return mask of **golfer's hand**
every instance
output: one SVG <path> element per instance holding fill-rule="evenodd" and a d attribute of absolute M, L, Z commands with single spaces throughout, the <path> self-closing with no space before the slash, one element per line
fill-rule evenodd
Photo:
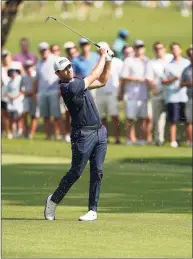
<path fill-rule="evenodd" d="M 100 47 L 99 52 L 100 55 L 103 56 L 101 55 L 106 56 L 107 54 L 107 48 L 104 47 Z"/>

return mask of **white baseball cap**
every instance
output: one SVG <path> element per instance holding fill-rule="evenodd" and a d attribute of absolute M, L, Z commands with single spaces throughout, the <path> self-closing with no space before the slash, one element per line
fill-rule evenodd
<path fill-rule="evenodd" d="M 69 41 L 65 43 L 64 44 L 64 49 L 68 49 L 73 48 L 75 47 L 75 43 L 71 42 L 73 41 Z"/>
<path fill-rule="evenodd" d="M 34 65 L 34 62 L 31 60 L 29 59 L 25 61 L 24 64 L 25 67 L 30 67 Z"/>
<path fill-rule="evenodd" d="M 88 40 L 84 38 L 81 38 L 79 42 L 80 45 L 89 44 L 90 44 Z"/>
<path fill-rule="evenodd" d="M 49 49 L 49 44 L 46 42 L 43 42 L 39 43 L 38 47 L 39 51 L 45 50 Z"/>
<path fill-rule="evenodd" d="M 144 42 L 141 40 L 136 40 L 134 43 L 134 47 L 143 47 L 144 46 Z"/>
<path fill-rule="evenodd" d="M 3 57 L 8 55 L 11 54 L 8 50 L 4 49 L 3 51 L 2 49 L 1 56 Z"/>
<path fill-rule="evenodd" d="M 22 66 L 21 62 L 17 61 L 12 61 L 10 65 L 9 70 L 17 70 L 21 71 L 22 67 Z"/>
<path fill-rule="evenodd" d="M 71 65 L 71 62 L 65 57 L 58 57 L 55 61 L 53 66 L 55 71 L 55 72 L 59 70 L 60 70 L 60 71 L 65 69 L 68 65 Z"/>

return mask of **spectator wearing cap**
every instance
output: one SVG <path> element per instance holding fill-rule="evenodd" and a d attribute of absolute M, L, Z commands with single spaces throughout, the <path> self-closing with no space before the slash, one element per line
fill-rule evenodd
<path fill-rule="evenodd" d="M 123 56 L 122 51 L 123 48 L 126 43 L 127 40 L 129 36 L 129 34 L 128 30 L 124 29 L 120 29 L 122 30 L 119 30 L 117 39 L 115 41 L 113 44 L 113 47 L 112 48 L 115 53 L 116 57 L 117 57 L 122 60 L 123 60 Z"/>
<path fill-rule="evenodd" d="M 30 59 L 31 60 L 32 60 L 35 65 L 37 61 L 37 57 L 34 54 L 29 51 L 30 46 L 30 42 L 28 38 L 21 38 L 20 41 L 20 53 L 16 54 L 13 59 L 14 61 L 18 61 L 22 63 L 23 66 L 25 62 Z"/>
<path fill-rule="evenodd" d="M 34 82 L 34 93 L 37 98 L 40 111 L 40 116 L 44 118 L 44 122 L 46 137 L 46 139 L 51 139 L 52 134 L 51 129 L 51 117 L 55 118 L 54 119 L 54 128 L 56 141 L 60 139 L 60 121 L 61 117 L 59 100 L 60 94 L 58 83 L 58 79 L 54 71 L 53 66 L 56 56 L 51 53 L 49 44 L 46 42 L 41 42 L 38 46 L 39 53 L 42 59 L 37 63 L 36 68 L 36 79 Z"/>
<path fill-rule="evenodd" d="M 36 78 L 36 72 L 34 66 L 34 64 L 32 60 L 27 60 L 24 64 L 24 69 L 25 73 L 22 77 L 21 86 L 21 91 L 24 95 L 24 104 L 23 111 L 24 133 L 29 139 L 33 139 L 36 129 L 37 126 L 36 113 L 37 106 L 35 100 L 31 97 L 33 97 L 33 85 Z M 31 117 L 31 125 L 29 131 L 28 133 L 28 131 L 27 118 L 29 114 Z"/>
<path fill-rule="evenodd" d="M 128 57 L 133 57 L 134 55 L 134 51 L 133 47 L 128 44 L 125 44 L 122 50 L 123 60 L 124 60 Z"/>
<path fill-rule="evenodd" d="M 9 118 L 7 108 L 7 96 L 6 91 L 8 83 L 10 79 L 8 75 L 8 71 L 11 63 L 12 61 L 11 53 L 7 50 L 2 50 L 1 55 L 2 66 L 1 69 L 1 113 L 3 126 L 2 131 L 5 130 L 8 138 L 12 138 L 12 135 L 10 129 L 9 122 Z"/>
<path fill-rule="evenodd" d="M 96 94 L 96 103 L 98 110 L 100 118 L 102 121 L 103 125 L 107 128 L 108 128 L 108 117 L 109 115 L 112 120 L 113 130 L 113 135 L 115 139 L 115 144 L 120 144 L 119 127 L 119 117 L 118 102 L 117 97 L 118 93 L 119 83 L 121 73 L 123 64 L 123 61 L 115 57 L 112 60 L 111 65 L 110 76 L 104 88 L 97 89 Z M 99 42 L 98 45 L 102 47 L 109 48 L 109 45 L 105 42 Z"/>
<path fill-rule="evenodd" d="M 7 104 L 8 114 L 9 112 L 9 117 L 12 123 L 11 127 L 10 132 L 13 131 L 13 138 L 14 137 L 18 137 L 22 136 L 23 130 L 22 120 L 23 106 L 23 101 L 24 97 L 20 90 L 21 86 L 22 77 L 21 76 L 21 68 L 22 66 L 20 62 L 13 61 L 10 66 L 8 70 L 8 75 L 10 79 L 7 86 L 7 92 L 6 90 L 8 100 Z M 12 136 L 9 137 L 11 140 Z"/>
<path fill-rule="evenodd" d="M 126 132 L 127 138 L 127 145 L 131 145 L 136 142 L 134 122 L 138 119 L 140 124 L 139 131 L 139 139 L 138 144 L 142 145 L 146 144 L 146 122 L 148 115 L 148 96 L 147 85 L 145 75 L 146 77 L 146 71 L 148 60 L 148 58 L 144 56 L 145 50 L 144 42 L 140 40 L 136 40 L 134 44 L 135 56 L 127 58 L 124 61 L 121 77 L 121 82 L 119 96 L 119 100 L 124 99 L 125 103 L 125 109 L 127 121 L 127 128 Z"/>
<path fill-rule="evenodd" d="M 51 53 L 57 56 L 60 56 L 61 54 L 61 50 L 59 45 L 57 44 L 52 44 L 50 47 L 50 49 Z"/>
<path fill-rule="evenodd" d="M 180 122 L 185 122 L 185 105 L 188 99 L 186 91 L 187 91 L 187 87 L 180 88 L 180 80 L 183 70 L 190 64 L 189 60 L 182 57 L 181 54 L 182 52 L 180 44 L 176 42 L 173 42 L 170 47 L 172 53 L 174 57 L 172 61 L 165 67 L 163 76 L 162 81 L 162 83 L 165 87 L 165 101 L 167 109 L 167 120 L 169 121 L 170 137 L 170 146 L 174 148 L 178 148 L 177 135 L 177 124 Z"/>
<path fill-rule="evenodd" d="M 71 61 L 72 59 L 78 56 L 79 56 L 79 52 L 76 46 L 73 42 L 69 41 L 65 43 L 64 44 L 64 49 L 66 57 Z"/>
<path fill-rule="evenodd" d="M 164 98 L 164 88 L 165 88 L 162 84 L 162 76 L 166 65 L 172 60 L 173 57 L 174 56 L 166 53 L 166 49 L 163 43 L 159 41 L 158 41 L 153 44 L 153 49 L 155 54 L 155 58 L 151 59 L 148 63 L 146 78 L 147 78 L 149 86 L 151 90 L 152 96 L 153 123 L 154 135 L 155 144 L 158 146 L 162 145 L 164 142 L 165 129 L 166 119 L 166 114 Z"/>
<path fill-rule="evenodd" d="M 188 100 L 185 107 L 185 112 L 187 127 L 186 129 L 187 133 L 187 145 L 191 147 L 193 146 L 192 135 L 193 131 L 192 130 L 193 116 L 192 112 L 193 113 L 192 109 L 193 107 L 193 73 L 192 75 L 193 67 L 193 48 L 191 47 L 187 49 L 187 55 L 191 62 L 191 64 L 183 70 L 181 78 L 181 84 L 180 82 L 181 87 L 187 87 L 187 92 Z"/>
<path fill-rule="evenodd" d="M 80 51 L 81 51 L 80 55 L 72 59 L 72 64 L 74 72 L 76 77 L 84 78 L 89 75 L 96 65 L 99 59 L 99 54 L 95 52 L 91 52 L 91 46 L 88 40 L 82 37 L 79 43 L 80 45 Z M 95 100 L 95 95 L 96 93 L 94 89 L 92 92 L 92 96 Z"/>

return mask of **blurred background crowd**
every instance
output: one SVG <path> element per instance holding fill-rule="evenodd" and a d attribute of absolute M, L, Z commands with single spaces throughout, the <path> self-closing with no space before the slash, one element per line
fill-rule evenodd
<path fill-rule="evenodd" d="M 152 144 L 160 146 L 166 141 L 165 132 L 167 121 L 169 126 L 169 140 L 171 147 L 177 148 L 179 144 L 178 133 L 179 124 L 183 124 L 185 134 L 181 140 L 192 148 L 192 102 L 193 92 L 192 75 L 193 49 L 191 44 L 187 45 L 183 55 L 181 43 L 171 41 L 167 46 L 157 38 L 152 43 L 153 58 L 146 55 L 146 44 L 143 39 L 131 40 L 128 28 L 118 30 L 114 37 L 113 44 L 108 43 L 115 53 L 115 57 L 112 62 L 111 73 L 109 80 L 104 88 L 91 92 L 98 109 L 103 124 L 108 128 L 108 121 L 111 120 L 114 144 L 120 144 L 120 113 L 124 114 L 126 145 L 145 145 Z M 69 41 L 59 44 L 55 41 L 50 42 L 44 41 L 39 43 L 37 47 L 38 56 L 30 50 L 30 38 L 23 37 L 19 41 L 20 48 L 16 55 L 12 55 L 11 50 L 3 49 L 1 53 L 2 69 L 2 98 L 1 102 L 2 128 L 8 139 L 22 137 L 33 139 L 39 124 L 43 123 L 46 140 L 52 139 L 70 142 L 70 116 L 61 98 L 58 79 L 53 70 L 53 63 L 56 56 L 66 56 L 72 63 L 75 76 L 84 78 L 92 71 L 99 59 L 99 53 L 92 51 L 90 43 L 84 37 L 77 42 Z M 77 12 L 76 18 L 80 20 L 88 19 L 90 12 L 89 8 L 102 8 L 104 1 L 55 1 L 55 8 L 61 8 L 61 18 L 66 19 L 72 18 L 76 9 Z M 117 18 L 121 17 L 124 13 L 124 1 L 112 1 L 112 15 Z M 170 6 L 170 1 L 136 1 L 143 6 L 151 8 L 158 7 L 162 8 Z M 192 1 L 175 1 L 181 13 L 185 17 L 190 14 Z M 39 1 L 41 11 L 48 1 Z M 33 2 L 25 3 L 30 6 Z M 22 16 L 22 6 L 20 14 Z"/>

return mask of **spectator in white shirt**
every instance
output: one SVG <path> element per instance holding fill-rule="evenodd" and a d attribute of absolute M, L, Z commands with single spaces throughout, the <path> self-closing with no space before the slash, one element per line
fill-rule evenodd
<path fill-rule="evenodd" d="M 10 79 L 9 75 L 8 77 L 8 72 L 10 65 L 12 61 L 11 53 L 7 50 L 2 50 L 1 55 L 2 66 L 1 69 L 1 113 L 3 126 L 2 128 L 2 132 L 4 129 L 8 138 L 8 139 L 12 139 L 13 137 L 11 133 L 10 127 L 9 116 L 7 109 L 7 95 L 6 90 L 7 92 L 7 86 Z"/>
<path fill-rule="evenodd" d="M 118 102 L 117 98 L 118 92 L 119 82 L 122 69 L 123 61 L 118 58 L 114 57 L 112 61 L 111 66 L 110 76 L 105 87 L 96 90 L 96 103 L 99 113 L 99 115 L 102 121 L 103 125 L 107 128 L 108 128 L 108 116 L 110 116 L 112 120 L 113 129 L 113 133 L 115 140 L 115 144 L 120 144 L 119 131 L 119 119 Z M 99 42 L 98 44 L 99 46 L 103 46 L 107 48 L 109 47 L 107 43 L 105 42 Z"/>
<path fill-rule="evenodd" d="M 186 91 L 188 91 L 186 87 L 181 88 L 180 85 L 180 81 L 183 70 L 190 64 L 189 60 L 182 57 L 181 54 L 182 52 L 180 44 L 174 41 L 171 45 L 171 51 L 174 56 L 174 59 L 165 67 L 164 72 L 162 83 L 163 84 L 165 85 L 165 100 L 167 107 L 167 118 L 170 124 L 170 143 L 171 147 L 175 148 L 178 147 L 177 138 L 177 123 L 181 122 L 185 122 L 185 105 L 188 99 Z"/>
<path fill-rule="evenodd" d="M 36 72 L 34 66 L 34 64 L 32 60 L 27 60 L 26 62 L 25 60 L 24 67 L 25 73 L 22 77 L 21 86 L 21 91 L 24 95 L 24 106 L 23 110 L 24 110 L 23 114 L 24 126 L 24 131 L 26 135 L 29 139 L 33 139 L 37 126 L 37 121 L 36 117 L 37 113 L 37 105 L 33 97 L 33 85 L 36 78 Z M 31 117 L 31 125 L 29 131 L 28 133 L 28 131 L 27 118 L 29 114 Z"/>
<path fill-rule="evenodd" d="M 140 40 L 136 40 L 134 44 L 135 56 L 126 58 L 124 61 L 121 77 L 122 77 L 121 82 L 119 96 L 120 101 L 123 97 L 124 93 L 124 97 L 127 121 L 127 129 L 126 133 L 127 137 L 127 144 L 130 145 L 134 144 L 136 142 L 134 122 L 139 119 L 140 128 L 138 144 L 142 145 L 146 144 L 146 121 L 148 116 L 147 111 L 147 107 L 148 95 L 146 79 L 146 71 L 148 60 L 148 58 L 144 56 L 145 50 L 144 42 Z"/>
<path fill-rule="evenodd" d="M 163 43 L 158 41 L 154 43 L 153 48 L 153 49 L 155 53 L 155 58 L 149 61 L 148 65 L 146 78 L 147 78 L 151 90 L 152 96 L 152 108 L 154 136 L 155 143 L 159 146 L 163 144 L 164 142 L 165 127 L 166 121 L 166 114 L 164 98 L 164 87 L 162 84 L 162 78 L 165 66 L 172 60 L 173 56 L 173 55 L 166 54 L 166 50 L 164 45 Z"/>
<path fill-rule="evenodd" d="M 46 42 L 41 42 L 38 47 L 41 58 L 38 62 L 36 66 L 36 79 L 34 82 L 34 93 L 37 97 L 40 110 L 40 116 L 44 118 L 44 123 L 46 135 L 46 139 L 51 139 L 52 134 L 51 129 L 51 117 L 55 118 L 54 119 L 54 128 L 56 141 L 61 139 L 60 132 L 60 122 L 61 116 L 59 99 L 60 97 L 60 92 L 59 88 L 58 79 L 54 71 L 53 66 L 56 56 L 50 53 L 49 44 Z"/>

